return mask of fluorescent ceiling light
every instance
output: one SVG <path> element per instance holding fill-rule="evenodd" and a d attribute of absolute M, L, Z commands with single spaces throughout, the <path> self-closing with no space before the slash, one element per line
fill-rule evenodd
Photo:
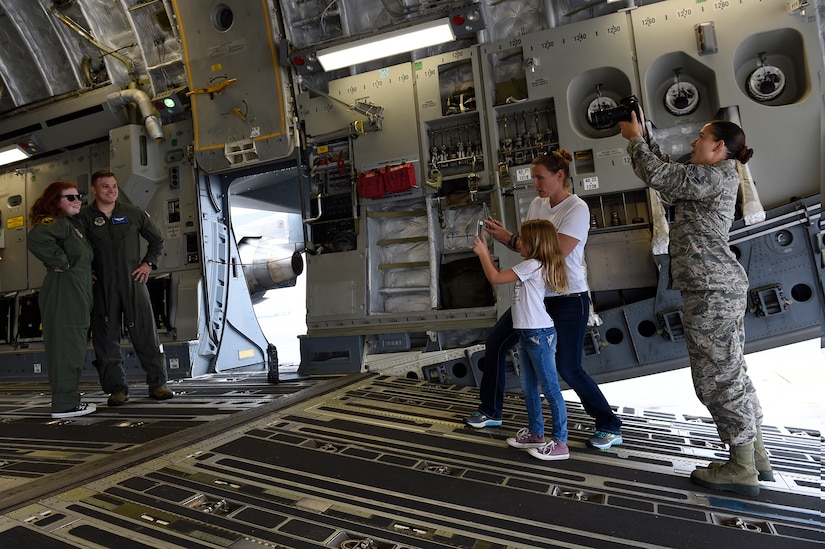
<path fill-rule="evenodd" d="M 323 67 L 325 71 L 329 71 L 374 60 L 412 51 L 455 40 L 455 36 L 449 18 L 444 18 L 439 20 L 362 39 L 349 43 L 317 51 L 317 58 Z"/>
<path fill-rule="evenodd" d="M 0 166 L 20 161 L 29 158 L 31 155 L 17 144 L 11 145 L 0 148 Z"/>

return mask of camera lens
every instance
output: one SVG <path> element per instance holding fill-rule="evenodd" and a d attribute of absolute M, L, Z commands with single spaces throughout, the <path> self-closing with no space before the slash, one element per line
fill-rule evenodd
<path fill-rule="evenodd" d="M 603 130 L 611 127 L 616 124 L 611 121 L 610 111 L 617 106 L 617 102 L 609 96 L 598 96 L 588 105 L 587 114 L 587 121 L 589 125 L 598 130 Z"/>

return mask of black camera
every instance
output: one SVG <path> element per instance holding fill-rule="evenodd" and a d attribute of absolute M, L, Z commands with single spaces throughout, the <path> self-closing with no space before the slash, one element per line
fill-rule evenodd
<path fill-rule="evenodd" d="M 590 115 L 590 124 L 595 128 L 601 130 L 607 129 L 613 127 L 621 121 L 630 121 L 632 112 L 636 112 L 637 120 L 641 121 L 641 112 L 638 100 L 635 95 L 621 99 L 618 106 L 594 111 Z"/>

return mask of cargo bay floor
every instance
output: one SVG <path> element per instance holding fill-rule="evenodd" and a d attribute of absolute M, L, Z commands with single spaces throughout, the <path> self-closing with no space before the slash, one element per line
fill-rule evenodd
<path fill-rule="evenodd" d="M 545 462 L 508 447 L 504 440 L 527 422 L 520 395 L 507 395 L 503 427 L 472 430 L 461 422 L 477 406 L 477 389 L 371 374 L 308 380 L 295 377 L 270 385 L 262 374 L 189 379 L 172 384 L 177 398 L 159 403 L 143 397 L 145 386 L 132 386 L 133 401 L 123 407 L 106 408 L 104 394 L 89 384 L 84 400 L 103 403 L 95 414 L 65 421 L 49 418 L 47 385 L 28 383 L 0 383 L 0 545 L 4 547 L 58 548 L 267 547 L 431 548 L 578 547 L 693 547 L 712 544 L 722 547 L 799 547 L 825 543 L 822 519 L 821 432 L 796 426 L 766 425 L 764 431 L 776 478 L 754 498 L 703 489 L 688 482 L 691 469 L 726 455 L 709 418 L 618 407 L 624 423 L 624 444 L 603 452 L 584 447 L 593 425 L 579 403 L 568 401 L 571 459 Z"/>

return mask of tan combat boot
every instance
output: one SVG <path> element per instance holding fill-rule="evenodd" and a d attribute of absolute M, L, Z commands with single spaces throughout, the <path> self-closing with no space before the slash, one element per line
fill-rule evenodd
<path fill-rule="evenodd" d="M 758 481 L 774 481 L 774 477 L 769 459 L 766 450 L 764 446 L 761 425 L 757 426 L 757 435 L 754 444 L 754 461 L 755 467 L 758 472 Z"/>
<path fill-rule="evenodd" d="M 774 477 L 769 459 L 764 446 L 761 425 L 757 427 L 757 435 L 754 444 L 754 464 L 758 474 L 758 481 L 774 481 Z M 713 469 L 725 465 L 725 462 L 710 462 L 708 468 Z"/>
<path fill-rule="evenodd" d="M 748 496 L 757 496 L 759 492 L 758 474 L 754 464 L 754 442 L 739 446 L 730 446 L 730 460 L 721 466 L 710 468 L 697 468 L 692 472 L 690 477 L 692 482 L 711 489 L 729 491 Z"/>

